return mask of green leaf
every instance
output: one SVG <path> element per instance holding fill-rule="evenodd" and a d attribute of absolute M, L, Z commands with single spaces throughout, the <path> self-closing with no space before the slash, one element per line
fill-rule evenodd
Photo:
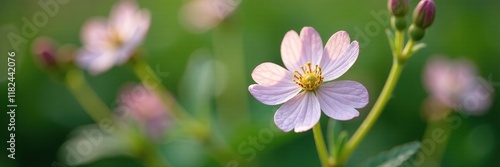
<path fill-rule="evenodd" d="M 331 119 L 330 119 L 328 123 L 327 136 L 329 151 L 333 159 L 338 159 L 343 148 L 348 139 L 348 135 L 347 131 L 343 130 L 342 129 L 341 122 Z"/>
<path fill-rule="evenodd" d="M 362 165 L 360 166 L 375 167 L 393 167 L 402 165 L 404 163 L 410 159 L 420 148 L 421 147 L 421 143 L 417 141 L 416 141 L 405 144 L 397 146 L 388 151 L 380 153 L 376 156 L 368 159 L 368 161 Z"/>

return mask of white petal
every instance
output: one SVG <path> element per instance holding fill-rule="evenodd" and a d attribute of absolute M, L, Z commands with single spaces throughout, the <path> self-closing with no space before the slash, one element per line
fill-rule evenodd
<path fill-rule="evenodd" d="M 368 104 L 368 92 L 365 87 L 361 84 L 357 82 L 351 81 L 341 81 L 337 82 L 332 82 L 326 83 L 320 86 L 316 92 L 321 108 L 325 114 L 334 119 L 341 120 L 349 120 L 359 115 L 359 112 L 354 108 L 362 108 Z"/>
<path fill-rule="evenodd" d="M 294 132 L 303 132 L 308 130 L 312 128 L 319 120 L 321 115 L 320 104 L 317 97 L 311 92 L 303 92 L 288 101 L 279 108 L 275 114 L 274 119 L 276 124 L 278 128 L 286 132 L 287 132 L 295 128 Z"/>
<path fill-rule="evenodd" d="M 302 45 L 301 40 L 299 36 L 295 31 L 291 30 L 286 33 L 281 45 L 281 54 L 282 60 L 286 68 L 291 71 L 300 69 L 301 64 L 299 64 L 300 62 L 299 61 L 302 53 Z"/>
<path fill-rule="evenodd" d="M 248 89 L 251 94 L 258 100 L 263 103 L 269 105 L 274 105 L 281 104 L 287 101 L 292 98 L 299 93 L 301 89 L 299 86 L 295 85 L 290 85 L 281 83 L 270 86 L 265 86 L 256 84 L 250 85 Z"/>
<path fill-rule="evenodd" d="M 300 35 L 300 37 L 302 41 L 302 55 L 300 58 L 299 65 L 303 65 L 307 63 L 307 62 L 311 62 L 313 66 L 315 65 L 319 65 L 320 62 L 322 57 L 323 51 L 323 47 L 321 38 L 317 31 L 314 28 L 310 27 L 305 27 L 301 30 Z"/>
<path fill-rule="evenodd" d="M 288 71 L 280 66 L 273 63 L 262 63 L 255 68 L 252 73 L 252 77 L 254 81 L 261 85 L 266 86 L 271 86 L 282 82 L 285 83 L 289 83 L 287 84 L 292 85 L 296 84 L 293 81 L 292 74 Z"/>
<path fill-rule="evenodd" d="M 347 33 L 343 31 L 340 31 L 333 35 L 329 40 L 326 45 L 321 63 L 321 65 L 325 79 L 325 81 L 330 81 L 335 79 L 339 77 L 345 73 L 354 63 L 358 57 L 359 49 L 359 45 L 357 41 L 353 41 L 353 42 L 349 44 L 349 37 Z"/>
<path fill-rule="evenodd" d="M 88 49 L 95 50 L 101 50 L 102 48 L 109 47 L 109 42 L 110 42 L 108 38 L 109 36 L 107 21 L 101 18 L 93 18 L 86 22 L 82 29 L 81 37 L 82 41 L 82 42 Z"/>
<path fill-rule="evenodd" d="M 81 49 L 78 54 L 77 59 L 77 63 L 83 68 L 85 68 L 90 71 L 91 74 L 96 75 L 101 73 L 109 69 L 115 64 L 115 60 L 116 60 L 112 53 L 108 52 L 93 52 L 89 50 L 85 49 Z"/>

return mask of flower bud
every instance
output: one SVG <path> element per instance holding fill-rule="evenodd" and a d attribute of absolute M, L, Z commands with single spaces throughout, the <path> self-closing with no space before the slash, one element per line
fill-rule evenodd
<path fill-rule="evenodd" d="M 389 0 L 388 3 L 388 9 L 394 17 L 395 16 L 402 17 L 406 15 L 408 13 L 409 7 L 409 0 Z"/>
<path fill-rule="evenodd" d="M 35 57 L 35 60 L 44 68 L 53 69 L 58 67 L 57 56 L 57 52 L 55 43 L 49 38 L 45 37 L 41 37 L 37 39 L 36 39 L 33 44 L 33 53 Z"/>
<path fill-rule="evenodd" d="M 435 16 L 436 9 L 435 8 L 435 3 L 432 1 L 434 0 L 421 0 L 415 9 L 413 15 L 413 21 L 415 25 L 419 27 L 424 29 L 428 27 L 433 23 Z"/>
<path fill-rule="evenodd" d="M 409 29 L 409 35 L 412 40 L 417 41 L 421 40 L 424 37 L 425 33 L 425 29 L 421 28 L 417 26 L 414 25 L 416 24 L 412 24 Z"/>
<path fill-rule="evenodd" d="M 393 17 L 395 16 L 391 17 L 391 24 L 393 28 L 394 29 L 399 31 L 403 31 L 406 27 L 407 26 L 406 19 L 403 17 Z"/>

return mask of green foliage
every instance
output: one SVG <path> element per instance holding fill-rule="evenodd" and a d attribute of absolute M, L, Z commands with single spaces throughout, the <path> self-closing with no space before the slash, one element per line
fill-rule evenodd
<path fill-rule="evenodd" d="M 421 143 L 417 141 L 414 141 L 409 143 L 397 146 L 393 148 L 389 151 L 379 153 L 377 156 L 368 159 L 368 161 L 362 165 L 360 166 L 373 167 L 390 167 L 399 166 L 410 159 L 420 148 L 421 147 Z"/>

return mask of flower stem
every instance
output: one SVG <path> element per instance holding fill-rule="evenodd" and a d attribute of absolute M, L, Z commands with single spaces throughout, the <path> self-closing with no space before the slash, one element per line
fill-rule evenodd
<path fill-rule="evenodd" d="M 80 70 L 76 69 L 70 69 L 67 73 L 64 82 L 70 91 L 80 104 L 87 113 L 96 123 L 100 123 L 101 121 L 110 120 L 112 115 L 111 111 L 100 99 L 95 92 L 89 85 L 86 81 L 84 75 Z"/>
<path fill-rule="evenodd" d="M 395 33 L 395 44 L 394 42 L 395 48 L 395 53 L 399 53 L 397 54 L 404 53 L 402 52 L 403 48 L 404 36 L 404 32 L 402 31 L 396 30 Z"/>
<path fill-rule="evenodd" d="M 397 57 L 394 57 L 392 67 L 388 78 L 380 95 L 369 114 L 357 130 L 352 137 L 347 143 L 340 157 L 339 161 L 339 165 L 344 164 L 348 158 L 349 158 L 353 151 L 358 145 L 374 124 L 382 112 L 385 106 L 389 100 L 397 82 L 403 68 L 403 64 L 399 61 L 398 61 Z"/>
<path fill-rule="evenodd" d="M 313 132 L 316 145 L 316 146 L 320 160 L 321 163 L 323 167 L 327 167 L 329 166 L 328 159 L 328 153 L 326 147 L 321 129 L 320 122 L 318 122 L 313 128 Z"/>

